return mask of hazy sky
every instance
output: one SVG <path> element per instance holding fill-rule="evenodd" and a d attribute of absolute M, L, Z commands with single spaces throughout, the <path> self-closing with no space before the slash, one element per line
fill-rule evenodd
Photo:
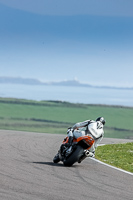
<path fill-rule="evenodd" d="M 98 85 L 133 86 L 133 0 L 48 0 L 0 0 L 0 76 L 7 76 L 29 78 L 35 78 L 44 81 L 56 81 L 77 79 L 82 82 Z"/>

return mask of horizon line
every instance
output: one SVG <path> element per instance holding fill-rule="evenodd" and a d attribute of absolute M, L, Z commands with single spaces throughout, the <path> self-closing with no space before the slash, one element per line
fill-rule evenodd
<path fill-rule="evenodd" d="M 63 86 L 74 86 L 79 87 L 77 86 L 82 87 L 89 87 L 102 88 L 119 89 L 133 89 L 133 86 L 125 86 L 103 85 L 104 84 L 97 85 L 99 84 L 95 85 L 90 83 L 85 83 L 78 80 L 78 78 L 74 78 L 69 80 L 68 79 L 55 81 L 45 81 L 45 82 L 41 80 L 40 80 L 37 78 L 24 78 L 19 76 L 17 77 L 1 76 L 0 76 L 0 84 L 4 84 L 2 83 L 8 84 L 6 83 L 15 84 L 21 84 L 34 85 L 32 84 L 36 85 L 40 85 L 38 84 L 42 85 L 44 84 L 51 85 L 55 85 L 62 84 Z M 22 82 L 19 82 L 19 80 L 18 81 L 18 83 L 17 80 L 16 81 L 16 83 L 12 81 L 15 80 L 15 79 L 20 79 Z M 12 80 L 4 80 L 4 79 L 12 79 L 13 80 L 11 81 Z M 73 81 L 73 83 L 76 83 L 72 85 L 71 85 Z M 26 81 L 29 81 L 27 84 Z M 33 81 L 31 84 L 30 81 Z M 2 81 L 1 79 L 3 79 L 3 80 Z M 24 81 L 25 79 L 25 82 L 23 82 Z M 64 82 L 64 85 L 63 84 Z M 66 82 L 66 85 L 65 84 Z"/>

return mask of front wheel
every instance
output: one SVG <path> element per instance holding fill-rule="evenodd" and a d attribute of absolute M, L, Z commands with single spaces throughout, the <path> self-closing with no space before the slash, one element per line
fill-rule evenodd
<path fill-rule="evenodd" d="M 58 163 L 60 161 L 59 154 L 58 152 L 53 159 L 54 164 L 55 163 Z"/>
<path fill-rule="evenodd" d="M 77 145 L 77 147 L 73 153 L 67 158 L 65 158 L 63 162 L 64 164 L 64 166 L 72 166 L 76 161 L 77 163 L 82 155 L 83 155 L 84 151 L 84 150 L 81 146 Z"/>

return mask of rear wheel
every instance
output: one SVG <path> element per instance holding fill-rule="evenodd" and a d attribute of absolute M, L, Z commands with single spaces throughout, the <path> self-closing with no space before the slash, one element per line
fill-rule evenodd
<path fill-rule="evenodd" d="M 69 158 L 64 159 L 63 164 L 64 162 L 64 166 L 71 166 L 76 162 L 78 162 L 80 158 L 83 154 L 84 153 L 84 149 L 80 146 L 78 145 L 74 152 L 68 157 Z"/>

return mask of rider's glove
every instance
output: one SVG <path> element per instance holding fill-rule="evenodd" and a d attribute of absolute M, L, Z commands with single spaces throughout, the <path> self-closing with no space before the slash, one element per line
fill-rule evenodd
<path fill-rule="evenodd" d="M 68 135 L 71 130 L 73 132 L 74 131 L 70 126 L 67 131 L 67 133 Z"/>

